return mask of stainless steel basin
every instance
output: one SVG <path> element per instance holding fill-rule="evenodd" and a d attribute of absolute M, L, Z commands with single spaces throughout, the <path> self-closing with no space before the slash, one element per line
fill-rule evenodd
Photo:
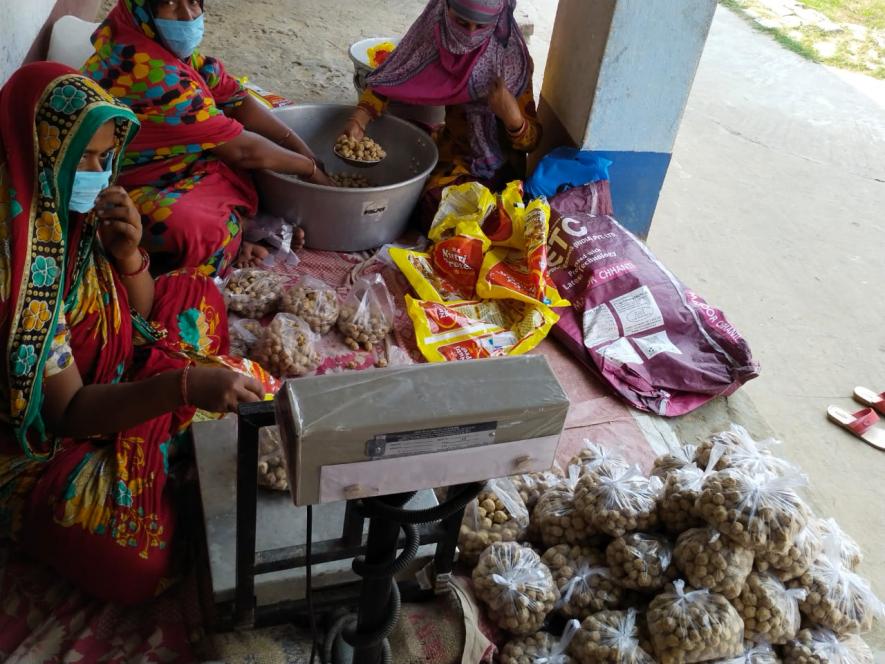
<path fill-rule="evenodd" d="M 353 110 L 353 106 L 334 104 L 311 104 L 277 109 L 273 112 L 305 140 L 325 164 L 329 173 L 352 173 L 366 177 L 373 186 L 363 189 L 332 188 L 304 182 L 296 177 L 269 171 L 256 172 L 256 181 L 263 210 L 302 226 L 306 235 L 306 246 L 316 249 L 338 251 L 359 251 L 374 248 L 395 240 L 404 232 L 426 181 L 438 160 L 437 148 L 426 133 L 408 122 L 386 115 L 371 123 L 367 134 L 383 146 L 388 156 L 378 165 L 367 168 L 357 168 L 342 161 L 333 154 L 334 142 Z"/>

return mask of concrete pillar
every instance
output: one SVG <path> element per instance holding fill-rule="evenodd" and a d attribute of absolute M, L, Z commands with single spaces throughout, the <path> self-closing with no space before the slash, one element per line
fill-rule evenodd
<path fill-rule="evenodd" d="M 539 115 L 546 132 L 537 157 L 562 144 L 595 151 L 615 162 L 610 170 L 614 208 L 618 220 L 643 238 L 647 235 L 668 166 L 676 135 L 716 6 L 716 0 L 559 0 L 539 104 Z"/>
<path fill-rule="evenodd" d="M 25 63 L 45 58 L 52 26 L 59 17 L 70 14 L 89 21 L 94 21 L 102 0 L 0 0 L 0 86 L 4 83 L 18 67 Z"/>

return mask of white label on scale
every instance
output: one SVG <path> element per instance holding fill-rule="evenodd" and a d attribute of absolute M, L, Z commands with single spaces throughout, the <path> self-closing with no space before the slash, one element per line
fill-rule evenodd
<path fill-rule="evenodd" d="M 433 428 L 376 435 L 366 443 L 366 456 L 373 459 L 426 454 L 487 445 L 495 442 L 497 423 L 492 421 L 483 423 Z"/>

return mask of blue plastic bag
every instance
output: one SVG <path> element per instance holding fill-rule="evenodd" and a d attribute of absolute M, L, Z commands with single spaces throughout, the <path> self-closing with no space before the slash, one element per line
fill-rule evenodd
<path fill-rule="evenodd" d="M 543 196 L 549 198 L 558 193 L 596 181 L 609 179 L 608 168 L 612 165 L 612 161 L 595 155 L 591 152 L 569 147 L 559 147 L 547 154 L 540 162 L 526 184 L 526 191 L 531 198 Z"/>

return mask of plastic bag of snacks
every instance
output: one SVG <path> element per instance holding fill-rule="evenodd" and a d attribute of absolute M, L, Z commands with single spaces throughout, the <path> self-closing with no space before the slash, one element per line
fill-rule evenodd
<path fill-rule="evenodd" d="M 702 470 L 693 464 L 684 467 L 669 473 L 665 481 L 661 497 L 659 514 L 662 525 L 671 533 L 678 534 L 692 527 L 704 525 L 704 521 L 697 512 L 696 503 L 700 495 L 706 478 L 714 472 L 714 468 L 724 449 L 722 446 L 716 446 L 710 455 L 706 468 Z"/>
<path fill-rule="evenodd" d="M 345 342 L 354 350 L 358 348 L 360 344 L 369 347 L 383 340 L 393 327 L 395 309 L 393 300 L 381 275 L 376 273 L 358 278 L 341 306 L 337 326 L 345 338 Z"/>
<path fill-rule="evenodd" d="M 692 586 L 698 588 L 707 588 L 730 599 L 737 597 L 740 593 L 753 566 L 754 555 L 752 551 L 736 544 L 712 528 L 705 527 L 687 530 L 678 537 L 674 550 L 674 560 L 677 567 Z"/>
<path fill-rule="evenodd" d="M 541 558 L 550 570 L 560 594 L 560 600 L 557 607 L 566 617 L 584 618 L 594 612 L 617 607 L 622 597 L 622 590 L 605 564 L 604 555 L 599 550 L 578 546 L 558 545 L 547 550 Z"/>
<path fill-rule="evenodd" d="M 259 435 L 258 481 L 259 486 L 280 491 L 288 491 L 289 487 L 286 468 L 281 447 L 281 441 L 278 428 L 276 426 L 260 428 Z"/>
<path fill-rule="evenodd" d="M 660 590 L 668 582 L 672 581 L 676 575 L 676 569 L 672 562 L 672 545 L 664 536 L 640 533 L 631 533 L 612 540 L 606 550 L 606 559 L 613 575 L 620 585 L 629 589 L 646 592 Z"/>
<path fill-rule="evenodd" d="M 230 350 L 231 354 L 239 357 L 247 357 L 252 348 L 255 344 L 262 333 L 263 329 L 259 321 L 252 319 L 235 319 L 230 324 Z"/>
<path fill-rule="evenodd" d="M 705 589 L 697 590 L 687 589 L 682 580 L 676 580 L 671 588 L 655 597 L 649 605 L 647 620 L 656 655 L 660 664 L 693 663 L 718 658 L 736 657 L 743 652 L 743 622 L 735 609 L 724 596 Z"/>
<path fill-rule="evenodd" d="M 858 635 L 848 635 L 840 636 L 827 629 L 819 628 L 801 630 L 795 639 L 788 642 L 783 649 L 783 664 L 873 664 L 874 658 L 869 646 Z"/>
<path fill-rule="evenodd" d="M 569 462 L 569 467 L 577 465 L 580 469 L 580 475 L 597 473 L 604 470 L 614 475 L 626 470 L 630 465 L 619 455 L 609 451 L 602 446 L 585 439 L 581 449 Z"/>
<path fill-rule="evenodd" d="M 513 542 L 492 544 L 482 554 L 472 574 L 476 596 L 487 606 L 489 618 L 499 627 L 514 634 L 527 635 L 537 632 L 559 598 L 559 593 L 549 569 L 532 549 Z"/>
<path fill-rule="evenodd" d="M 788 589 L 774 575 L 751 572 L 739 596 L 733 600 L 733 604 L 744 621 L 744 637 L 747 641 L 777 645 L 785 643 L 796 636 L 801 624 L 799 602 L 805 598 L 807 592 L 802 589 Z"/>
<path fill-rule="evenodd" d="M 551 470 L 535 473 L 517 475 L 510 478 L 528 510 L 532 511 L 541 496 L 550 490 L 561 486 L 564 481 L 564 473 L 558 466 L 554 466 Z"/>
<path fill-rule="evenodd" d="M 703 489 L 697 501 L 698 512 L 709 525 L 713 526 L 736 542 L 759 553 L 783 553 L 787 551 L 797 535 L 806 525 L 811 514 L 804 501 L 797 495 L 795 488 L 804 484 L 804 478 L 796 475 L 774 476 L 761 473 L 750 474 L 736 467 L 711 474 L 705 481 Z"/>
<path fill-rule="evenodd" d="M 842 565 L 840 542 L 834 535 L 830 534 L 824 538 L 824 551 L 812 565 L 806 573 L 790 582 L 790 588 L 804 588 L 808 594 L 800 603 L 800 610 L 812 623 L 830 629 L 839 634 L 852 633 L 861 633 L 871 630 L 874 620 L 881 619 L 885 613 L 885 608 L 872 590 L 867 580 Z"/>
<path fill-rule="evenodd" d="M 748 644 L 745 651 L 736 657 L 716 660 L 713 664 L 780 664 L 780 660 L 772 647 L 767 644 Z"/>
<path fill-rule="evenodd" d="M 782 553 L 776 552 L 766 552 L 756 555 L 755 564 L 757 570 L 761 572 L 769 572 L 778 577 L 781 581 L 786 582 L 804 574 L 822 551 L 823 543 L 819 520 L 812 519 L 797 534 L 787 551 Z"/>
<path fill-rule="evenodd" d="M 578 480 L 579 466 L 569 465 L 567 475 L 559 486 L 550 489 L 540 497 L 532 513 L 532 522 L 537 527 L 542 543 L 549 548 L 559 544 L 587 544 L 597 532 L 584 515 L 575 505 L 575 487 Z"/>
<path fill-rule="evenodd" d="M 321 358 L 314 345 L 316 338 L 306 323 L 297 317 L 290 314 L 277 314 L 270 325 L 266 327 L 251 351 L 251 357 L 276 376 L 285 377 L 301 376 L 311 372 L 320 364 Z"/>
<path fill-rule="evenodd" d="M 675 448 L 669 452 L 656 458 L 650 474 L 659 477 L 663 482 L 671 472 L 679 469 L 689 467 L 696 467 L 694 461 L 697 449 L 697 445 L 687 444 Z"/>
<path fill-rule="evenodd" d="M 581 629 L 573 639 L 570 651 L 580 664 L 655 664 L 654 658 L 642 647 L 640 631 L 637 621 L 637 613 L 633 608 L 626 611 L 600 611 L 586 618 L 581 625 Z"/>
<path fill-rule="evenodd" d="M 575 492 L 575 505 L 597 530 L 613 537 L 618 537 L 632 531 L 652 529 L 658 522 L 658 502 L 662 486 L 659 478 L 645 478 L 636 466 L 617 472 L 603 467 L 593 474 L 586 474 L 579 479 Z"/>
<path fill-rule="evenodd" d="M 280 300 L 280 311 L 298 316 L 310 326 L 311 330 L 318 334 L 325 334 L 337 321 L 339 314 L 339 305 L 336 290 L 314 277 L 307 275 L 299 278 L 295 285 L 285 289 Z"/>
<path fill-rule="evenodd" d="M 773 454 L 769 448 L 778 443 L 773 438 L 762 441 L 756 441 L 743 426 L 732 424 L 730 429 L 714 435 L 700 444 L 696 450 L 695 461 L 699 468 L 707 468 L 709 464 L 709 456 L 714 447 L 718 445 L 724 448 L 714 470 L 723 470 L 729 468 L 739 468 L 752 475 L 764 474 L 771 475 L 793 474 L 797 472 L 795 466 Z"/>
<path fill-rule="evenodd" d="M 246 268 L 234 270 L 224 287 L 224 294 L 226 303 L 229 310 L 246 318 L 259 319 L 276 311 L 285 281 L 283 277 L 268 271 L 255 268 Z"/>
<path fill-rule="evenodd" d="M 491 544 L 497 542 L 512 542 L 520 540 L 524 535 L 529 523 L 529 514 L 512 481 L 508 478 L 491 479 L 480 494 L 467 506 L 459 533 L 458 544 L 462 559 L 469 564 L 475 564 L 480 554 Z"/>
<path fill-rule="evenodd" d="M 580 626 L 578 620 L 571 620 L 566 625 L 561 638 L 546 632 L 539 632 L 533 635 L 511 640 L 502 648 L 499 658 L 500 664 L 575 664 L 575 659 L 567 653 L 572 641 Z"/>
<path fill-rule="evenodd" d="M 854 571 L 863 559 L 863 554 L 861 549 L 855 540 L 845 533 L 834 519 L 830 518 L 828 519 L 819 519 L 815 522 L 820 533 L 821 537 L 821 549 L 823 545 L 823 538 L 831 535 L 835 537 L 839 543 L 840 555 L 844 567 Z"/>

